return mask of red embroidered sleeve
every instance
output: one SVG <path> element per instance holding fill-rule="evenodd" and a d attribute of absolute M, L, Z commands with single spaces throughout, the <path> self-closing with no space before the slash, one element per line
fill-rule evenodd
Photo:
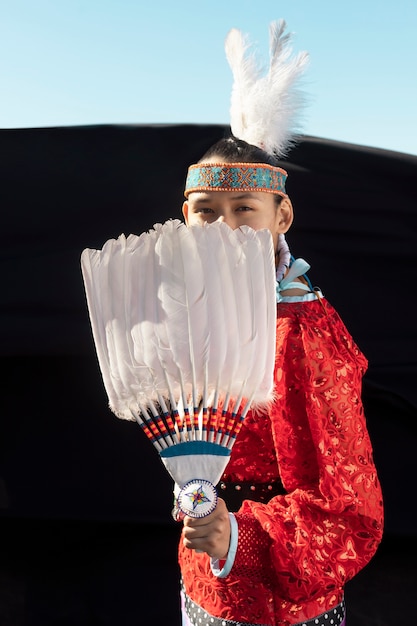
<path fill-rule="evenodd" d="M 362 377 L 368 363 L 353 341 L 334 309 L 324 301 L 305 304 L 280 304 L 277 328 L 276 383 L 276 400 L 271 412 L 272 432 L 281 478 L 288 495 L 276 496 L 267 504 L 245 501 L 237 516 L 240 538 L 233 572 L 265 566 L 265 559 L 259 560 L 259 545 L 267 553 L 283 598 L 295 603 L 302 603 L 343 588 L 345 582 L 354 576 L 371 559 L 381 539 L 383 519 L 382 496 L 372 457 L 372 449 L 366 427 L 360 395 Z M 251 535 L 258 536 L 257 542 L 247 541 Z"/>

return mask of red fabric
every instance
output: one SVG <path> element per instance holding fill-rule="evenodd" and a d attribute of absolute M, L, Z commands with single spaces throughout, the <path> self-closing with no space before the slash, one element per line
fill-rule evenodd
<path fill-rule="evenodd" d="M 268 414 L 249 414 L 235 445 L 223 480 L 265 482 L 279 475 L 288 494 L 274 497 L 268 504 L 245 501 L 236 516 L 239 528 L 239 541 L 235 562 L 229 575 L 223 579 L 216 578 L 211 572 L 209 556 L 180 547 L 179 556 L 186 593 L 212 616 L 231 620 L 276 626 L 293 624 L 314 617 L 335 605 L 342 599 L 344 584 L 366 565 L 374 554 L 382 536 L 383 517 L 382 496 L 375 469 L 360 396 L 362 377 L 368 364 L 337 314 L 324 299 L 311 302 L 278 304 L 276 365 L 275 369 L 276 399 Z"/>

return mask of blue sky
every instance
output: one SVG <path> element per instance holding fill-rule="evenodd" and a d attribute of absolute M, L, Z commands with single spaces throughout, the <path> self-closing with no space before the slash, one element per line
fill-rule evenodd
<path fill-rule="evenodd" d="M 410 153 L 417 154 L 417 0 L 351 0 L 347 2 L 332 0 L 289 0 L 285 2 L 265 0 L 215 0 L 211 2 L 142 0 L 0 0 L 0 128 L 8 128 L 95 124 L 200 123 L 228 123 L 232 76 L 224 54 L 224 38 L 231 27 L 239 28 L 257 42 L 263 56 L 267 56 L 269 22 L 284 17 L 294 36 L 294 50 L 309 50 L 311 60 L 305 83 L 310 99 L 303 130 L 308 135 Z"/>

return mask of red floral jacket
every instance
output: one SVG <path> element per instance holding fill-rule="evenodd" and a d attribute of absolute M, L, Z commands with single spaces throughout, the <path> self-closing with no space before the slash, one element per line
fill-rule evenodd
<path fill-rule="evenodd" d="M 319 615 L 342 601 L 344 584 L 364 567 L 373 556 L 382 537 L 383 521 L 382 495 L 375 468 L 361 401 L 361 380 L 368 364 L 336 312 L 324 298 L 309 302 L 280 303 L 278 307 L 275 376 L 275 400 L 268 414 L 249 413 L 235 444 L 223 480 L 263 482 L 281 479 L 287 494 L 275 496 L 266 504 L 245 500 L 236 515 L 239 531 L 238 548 L 232 569 L 224 579 L 212 574 L 209 555 L 188 550 L 180 544 L 179 559 L 186 594 L 212 616 L 235 621 L 275 626 L 295 624 Z"/>

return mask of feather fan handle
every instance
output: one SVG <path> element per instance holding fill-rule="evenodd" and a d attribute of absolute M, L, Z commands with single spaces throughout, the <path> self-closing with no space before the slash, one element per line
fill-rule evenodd
<path fill-rule="evenodd" d="M 291 46 L 291 35 L 285 33 L 286 24 L 283 19 L 270 24 L 270 59 L 268 71 L 264 73 L 242 34 L 234 28 L 228 35 L 225 44 L 226 56 L 234 77 L 231 99 L 230 116 L 231 129 L 234 136 L 260 148 L 272 155 L 279 157 L 285 156 L 295 140 L 296 136 L 300 131 L 300 114 L 305 105 L 305 96 L 299 87 L 300 79 L 306 68 L 308 61 L 308 53 L 302 52 L 293 57 Z"/>

